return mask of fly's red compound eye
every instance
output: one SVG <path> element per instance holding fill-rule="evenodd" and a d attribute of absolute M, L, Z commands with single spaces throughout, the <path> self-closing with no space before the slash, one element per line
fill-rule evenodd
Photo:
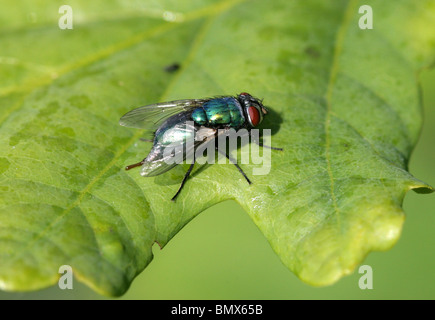
<path fill-rule="evenodd" d="M 254 127 L 258 125 L 260 122 L 260 116 L 259 112 L 257 108 L 253 106 L 250 106 L 247 111 L 248 111 L 248 115 L 250 120 L 250 122 Z"/>
<path fill-rule="evenodd" d="M 240 95 L 244 96 L 249 95 L 249 94 L 245 92 L 241 92 L 243 93 L 240 93 Z"/>

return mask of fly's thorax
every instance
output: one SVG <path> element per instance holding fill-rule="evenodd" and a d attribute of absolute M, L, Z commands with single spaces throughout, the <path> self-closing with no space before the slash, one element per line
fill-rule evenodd
<path fill-rule="evenodd" d="M 199 125 L 203 125 L 207 124 L 208 120 L 207 121 L 207 116 L 203 108 L 201 107 L 197 108 L 192 112 L 192 120 Z"/>
<path fill-rule="evenodd" d="M 245 122 L 245 118 L 242 107 L 237 99 L 230 97 L 224 97 L 212 99 L 206 102 L 200 107 L 196 108 L 192 113 L 192 119 L 197 124 L 202 126 L 219 127 L 230 127 L 237 128 L 242 126 Z"/>
<path fill-rule="evenodd" d="M 241 105 L 242 105 L 243 111 L 247 120 L 247 127 L 253 128 L 258 126 L 262 122 L 264 115 L 267 115 L 267 110 L 259 99 L 256 98 L 245 92 L 243 92 L 237 97 Z"/>

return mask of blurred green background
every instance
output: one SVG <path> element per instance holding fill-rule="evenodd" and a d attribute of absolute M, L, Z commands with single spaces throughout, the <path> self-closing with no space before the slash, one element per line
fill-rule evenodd
<path fill-rule="evenodd" d="M 153 247 L 154 260 L 135 280 L 127 293 L 118 299 L 435 299 L 435 194 L 421 195 L 411 191 L 405 196 L 404 207 L 407 216 L 401 238 L 393 248 L 386 252 L 372 252 L 363 263 L 371 266 L 373 270 L 373 290 L 361 290 L 358 285 L 360 275 L 357 268 L 353 274 L 343 278 L 337 283 L 328 287 L 317 288 L 304 284 L 284 266 L 272 250 L 266 240 L 248 216 L 236 203 L 231 201 L 222 203 L 203 212 L 174 237 L 162 251 L 158 246 Z M 435 151 L 434 147 L 435 125 L 435 70 L 423 72 L 421 76 L 425 121 L 420 140 L 412 156 L 410 163 L 410 172 L 415 176 L 434 186 L 435 182 Z M 106 299 L 75 280 L 73 290 L 61 290 L 57 286 L 36 292 L 24 293 L 12 293 L 0 292 L 0 299 Z"/>

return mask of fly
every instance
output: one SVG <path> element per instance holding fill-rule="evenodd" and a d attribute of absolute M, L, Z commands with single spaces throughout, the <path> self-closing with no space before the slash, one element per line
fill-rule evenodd
<path fill-rule="evenodd" d="M 147 157 L 141 161 L 127 166 L 126 170 L 141 166 L 141 175 L 148 177 L 157 176 L 173 168 L 177 163 L 171 160 L 178 155 L 185 159 L 187 154 L 192 154 L 202 145 L 217 137 L 219 129 L 233 129 L 238 130 L 244 128 L 249 131 L 260 124 L 268 111 L 262 101 L 244 92 L 235 97 L 228 96 L 205 99 L 189 99 L 172 101 L 148 105 L 130 111 L 121 118 L 119 123 L 123 126 L 144 129 L 153 133 L 151 141 L 153 146 Z M 250 185 L 252 183 L 234 159 L 225 151 L 216 148 L 216 150 L 226 156 L 230 162 L 232 162 Z M 194 167 L 194 158 L 182 181 L 178 190 L 171 200 L 175 200 L 181 191 Z M 165 149 L 169 145 L 183 147 L 176 149 L 184 151 L 166 154 Z M 276 150 L 283 150 L 280 148 L 276 148 L 264 145 L 254 139 L 258 145 Z M 189 146 L 186 141 L 190 138 L 195 142 Z M 201 131 L 201 140 L 196 136 Z"/>

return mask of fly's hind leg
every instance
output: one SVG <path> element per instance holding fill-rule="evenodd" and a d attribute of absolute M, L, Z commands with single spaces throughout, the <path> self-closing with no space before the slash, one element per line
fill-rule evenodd
<path fill-rule="evenodd" d="M 188 178 L 194 166 L 195 162 L 196 161 L 193 161 L 190 166 L 184 177 L 178 190 L 171 200 L 171 201 L 175 201 L 177 197 L 181 191 L 184 186 L 184 185 Z"/>
<path fill-rule="evenodd" d="M 142 166 L 144 163 L 146 158 L 143 159 L 143 160 L 137 163 L 132 164 L 125 167 L 125 170 L 129 170 L 134 168 Z M 152 142 L 154 141 L 150 139 L 140 138 L 141 141 L 148 142 Z"/>
<path fill-rule="evenodd" d="M 130 169 L 138 167 L 143 165 L 145 161 L 146 158 L 141 161 L 137 163 L 129 165 L 125 167 L 125 170 L 130 170 Z"/>

